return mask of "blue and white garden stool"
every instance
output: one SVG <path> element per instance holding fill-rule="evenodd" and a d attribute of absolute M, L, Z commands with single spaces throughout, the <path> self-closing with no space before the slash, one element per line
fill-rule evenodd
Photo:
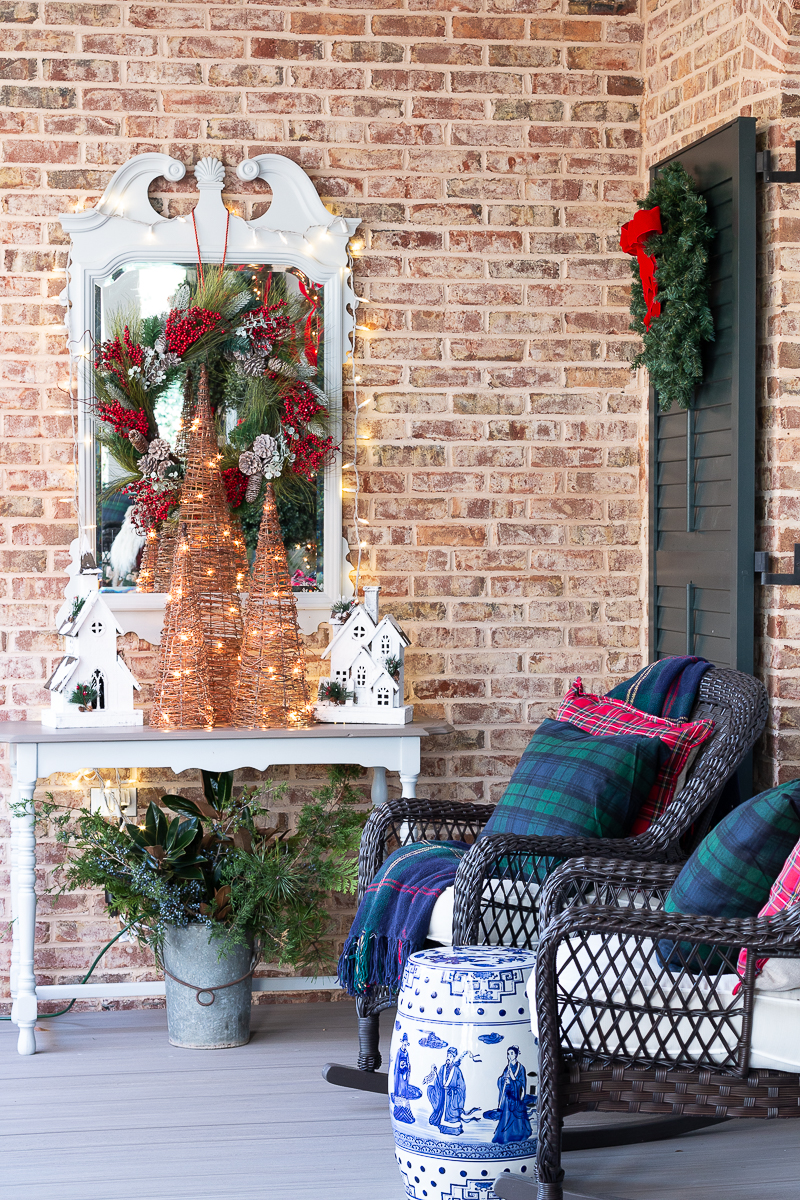
<path fill-rule="evenodd" d="M 525 986 L 536 962 L 535 952 L 498 947 L 441 947 L 412 954 L 404 971 L 390 1053 L 389 1076 L 390 1107 L 398 1164 L 404 1177 L 408 1200 L 497 1200 L 492 1181 L 505 1170 L 533 1179 L 536 1148 L 535 1097 L 530 1088 L 529 1074 L 537 1059 Z"/>

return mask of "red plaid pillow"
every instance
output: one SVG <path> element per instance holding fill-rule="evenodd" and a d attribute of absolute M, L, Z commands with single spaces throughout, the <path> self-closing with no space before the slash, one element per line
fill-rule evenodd
<path fill-rule="evenodd" d="M 760 917 L 776 915 L 787 907 L 800 902 L 800 842 L 798 842 L 785 862 L 780 874 L 771 889 L 767 902 L 757 915 Z M 766 990 L 784 990 L 800 987 L 800 961 L 796 959 L 779 959 L 759 958 L 756 962 L 756 974 L 760 976 L 771 961 L 775 964 L 769 971 L 763 982 Z M 740 952 L 738 963 L 738 972 L 743 977 L 746 969 L 747 951 L 743 948 Z M 736 986 L 734 994 L 739 990 Z"/>
<path fill-rule="evenodd" d="M 645 832 L 650 826 L 667 808 L 682 783 L 681 776 L 688 768 L 698 749 L 713 734 L 714 722 L 709 719 L 685 723 L 658 717 L 642 712 L 626 702 L 584 693 L 579 677 L 563 699 L 556 719 L 566 721 L 593 735 L 633 734 L 658 737 L 672 752 L 662 767 L 654 783 L 649 796 L 632 825 L 631 836 Z"/>

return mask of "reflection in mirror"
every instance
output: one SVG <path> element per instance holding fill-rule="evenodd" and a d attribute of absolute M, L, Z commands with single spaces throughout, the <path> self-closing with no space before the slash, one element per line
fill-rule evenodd
<path fill-rule="evenodd" d="M 110 436 L 106 424 L 96 419 L 95 453 L 97 549 L 104 587 L 123 591 L 137 586 L 145 544 L 143 533 L 136 528 L 131 485 L 137 481 L 136 457 L 130 446 Z M 96 347 L 108 343 L 134 322 L 147 345 L 148 322 L 167 313 L 180 286 L 196 282 L 197 267 L 191 264 L 130 262 L 95 284 L 93 333 Z M 276 499 L 293 587 L 300 592 L 323 591 L 324 472 L 320 471 L 311 486 L 283 486 L 276 480 Z M 294 266 L 250 265 L 234 268 L 248 272 L 250 290 L 259 301 L 285 299 L 293 316 L 292 335 L 305 349 L 304 359 L 313 365 L 304 378 L 322 391 L 324 384 L 323 289 Z M 237 407 L 247 383 L 246 368 L 223 371 L 210 368 L 211 401 L 216 415 L 222 459 L 221 464 L 229 502 L 241 521 L 252 562 L 263 505 L 263 487 L 253 502 L 242 501 L 241 475 L 236 466 L 239 450 L 229 440 L 241 418 Z M 167 370 L 161 383 L 151 393 L 155 399 L 149 436 L 167 441 L 179 461 L 183 445 L 182 432 L 187 419 L 187 365 L 181 361 Z M 299 482 L 290 475 L 289 484 Z"/>

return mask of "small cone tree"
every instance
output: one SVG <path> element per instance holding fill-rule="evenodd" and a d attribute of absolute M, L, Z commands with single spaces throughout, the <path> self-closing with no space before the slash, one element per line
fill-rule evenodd
<path fill-rule="evenodd" d="M 150 593 L 156 590 L 155 579 L 158 557 L 158 536 L 155 527 L 148 530 L 142 556 L 140 568 L 138 573 L 136 590 L 141 593 Z"/>
<path fill-rule="evenodd" d="M 193 589 L 205 631 L 209 689 L 216 726 L 231 724 L 236 672 L 242 628 L 240 593 L 248 587 L 248 564 L 243 533 L 240 524 L 230 513 L 219 468 L 220 456 L 209 396 L 207 367 L 200 367 L 196 405 L 187 436 L 187 461 L 181 492 L 180 521 L 187 526 Z"/>
<path fill-rule="evenodd" d="M 233 722 L 239 728 L 261 728 L 306 724 L 311 710 L 305 675 L 305 660 L 297 619 L 296 599 L 291 586 L 283 540 L 271 481 L 267 481 L 263 514 L 251 579 L 244 625 Z"/>
<path fill-rule="evenodd" d="M 206 643 L 205 631 L 193 585 L 192 553 L 185 524 L 177 543 L 170 591 L 167 596 L 164 625 L 159 657 L 158 678 L 155 701 L 150 716 L 151 727 L 166 729 L 211 728 L 213 724 L 213 710 L 207 682 Z"/>

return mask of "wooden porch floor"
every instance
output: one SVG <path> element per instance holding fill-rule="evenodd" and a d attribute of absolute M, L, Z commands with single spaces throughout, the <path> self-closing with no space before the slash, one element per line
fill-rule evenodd
<path fill-rule="evenodd" d="M 396 1166 L 385 1097 L 330 1087 L 319 1074 L 325 1061 L 354 1062 L 355 1020 L 351 1004 L 265 1005 L 253 1009 L 254 1036 L 248 1047 L 227 1051 L 187 1051 L 168 1046 L 165 1013 L 158 1010 L 69 1015 L 42 1022 L 37 1037 L 41 1052 L 29 1059 L 16 1054 L 16 1031 L 7 1022 L 0 1026 L 0 1194 L 2 1200 L 328 1200 L 402 1200 L 404 1193 Z M 666 1142 L 565 1155 L 568 1190 L 601 1200 L 792 1200 L 800 1195 L 800 1121 L 735 1122 Z M 386 1045 L 393 1015 L 386 1016 Z M 590 1114 L 575 1119 L 595 1122 Z"/>

